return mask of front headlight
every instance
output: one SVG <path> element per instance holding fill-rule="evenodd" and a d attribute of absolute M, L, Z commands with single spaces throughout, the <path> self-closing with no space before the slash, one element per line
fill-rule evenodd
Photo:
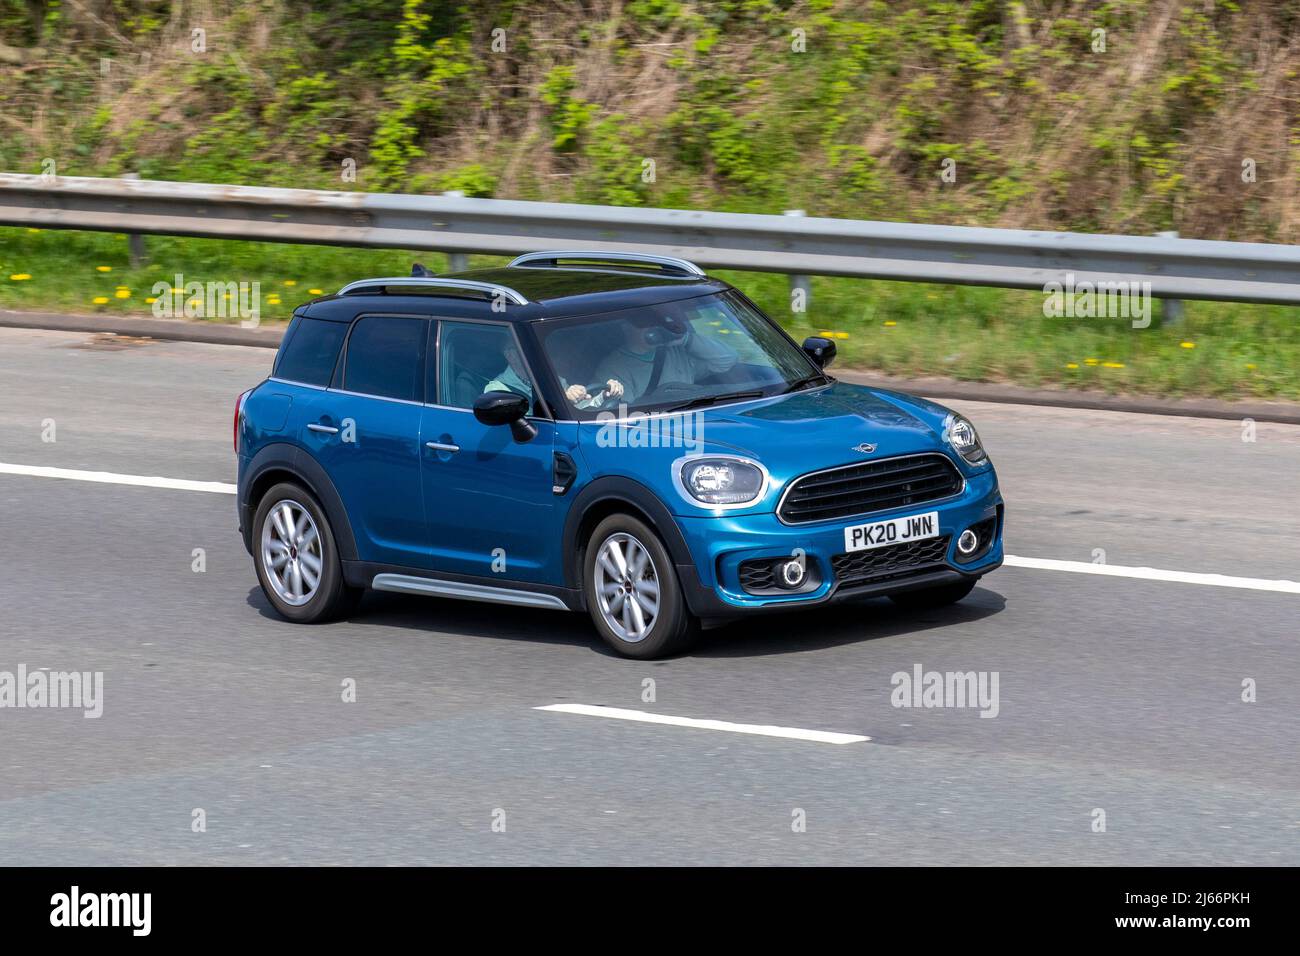
<path fill-rule="evenodd" d="M 974 426 L 967 419 L 958 415 L 950 415 L 945 424 L 944 434 L 947 440 L 963 459 L 973 465 L 980 464 L 987 459 Z"/>
<path fill-rule="evenodd" d="M 757 500 L 763 492 L 766 482 L 766 474 L 760 466 L 746 459 L 723 457 L 690 458 L 679 464 L 680 486 L 688 496 L 701 504 L 713 506 L 725 506 L 746 504 Z"/>

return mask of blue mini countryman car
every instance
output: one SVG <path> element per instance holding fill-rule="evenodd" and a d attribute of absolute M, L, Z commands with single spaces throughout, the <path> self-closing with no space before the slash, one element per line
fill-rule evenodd
<path fill-rule="evenodd" d="M 549 252 L 524 255 L 504 268 L 435 276 L 417 264 L 411 277 L 362 280 L 296 309 L 268 379 L 239 397 L 234 417 L 240 529 L 267 599 L 285 619 L 311 623 L 348 613 L 365 588 L 588 613 L 601 636 L 621 655 L 651 659 L 682 649 L 701 626 L 757 614 L 817 607 L 832 601 L 884 595 L 909 608 L 955 603 L 1002 562 L 1003 505 L 995 473 L 972 423 L 940 405 L 903 394 L 845 383 L 827 374 L 836 345 L 817 336 L 799 346 L 741 292 L 683 260 L 619 252 Z"/>

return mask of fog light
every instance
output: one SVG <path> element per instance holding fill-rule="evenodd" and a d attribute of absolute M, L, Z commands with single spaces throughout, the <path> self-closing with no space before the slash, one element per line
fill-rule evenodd
<path fill-rule="evenodd" d="M 796 588 L 800 586 L 805 576 L 805 568 L 803 562 L 799 560 L 792 560 L 784 563 L 780 566 L 779 571 L 782 583 L 789 588 Z"/>
<path fill-rule="evenodd" d="M 967 556 L 975 552 L 979 545 L 979 538 L 972 530 L 966 529 L 960 536 L 957 543 L 957 548 L 960 554 Z"/>

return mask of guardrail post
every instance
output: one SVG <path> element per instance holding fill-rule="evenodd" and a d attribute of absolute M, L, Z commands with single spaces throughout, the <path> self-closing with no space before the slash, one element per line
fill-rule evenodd
<path fill-rule="evenodd" d="M 802 291 L 802 304 L 805 312 L 811 303 L 811 289 L 809 275 L 791 274 L 789 278 L 792 303 L 796 291 Z M 805 211 L 801 209 L 784 211 L 784 215 L 801 217 L 805 216 Z"/>
<path fill-rule="evenodd" d="M 148 262 L 149 258 L 143 235 L 133 233 L 128 233 L 128 243 L 129 261 L 132 269 L 138 269 Z M 139 173 L 126 173 L 120 178 L 131 180 L 139 180 Z"/>
<path fill-rule="evenodd" d="M 1184 320 L 1184 300 L 1167 298 L 1161 300 L 1160 325 L 1178 325 Z M 1156 233 L 1159 238 L 1179 238 L 1179 231 L 1164 231 Z"/>
<path fill-rule="evenodd" d="M 452 252 L 447 254 L 448 258 L 448 271 L 453 273 L 467 271 L 469 267 L 468 254 L 459 252 Z M 449 191 L 444 191 L 442 195 L 449 198 L 464 198 L 464 192 L 457 190 L 451 190 Z"/>

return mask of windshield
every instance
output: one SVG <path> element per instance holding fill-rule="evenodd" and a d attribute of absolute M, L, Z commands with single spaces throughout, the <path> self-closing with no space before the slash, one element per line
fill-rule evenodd
<path fill-rule="evenodd" d="M 585 421 L 625 404 L 628 411 L 649 412 L 700 406 L 733 399 L 765 397 L 824 380 L 817 368 L 778 328 L 737 294 L 727 292 L 582 318 L 542 322 L 534 326 L 549 362 L 560 382 L 569 416 Z"/>

